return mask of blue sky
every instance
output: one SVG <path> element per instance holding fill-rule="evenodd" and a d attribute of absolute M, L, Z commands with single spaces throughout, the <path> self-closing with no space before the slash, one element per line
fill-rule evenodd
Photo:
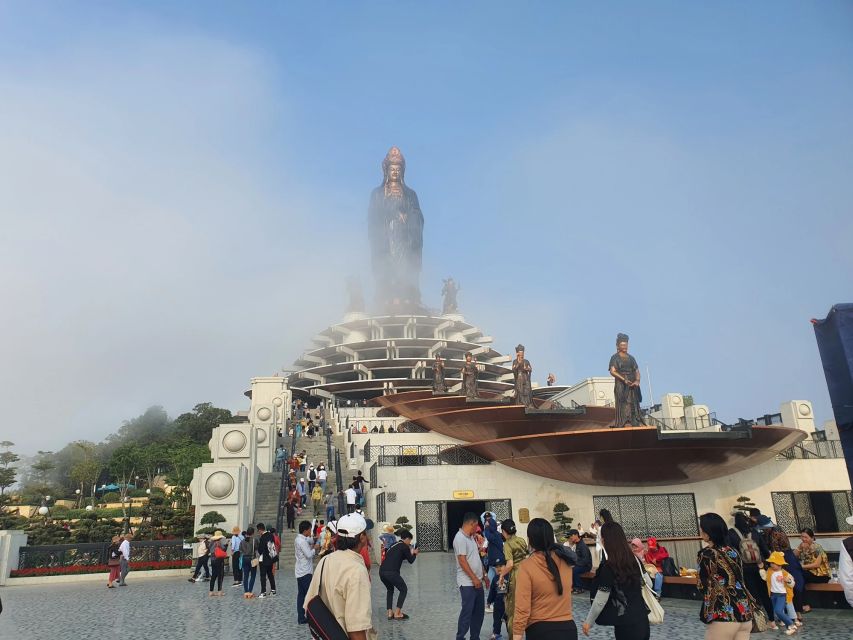
<path fill-rule="evenodd" d="M 671 390 L 691 393 L 726 420 L 772 412 L 786 399 L 812 399 L 820 422 L 832 415 L 809 319 L 853 295 L 853 6 L 846 2 L 672 3 L 308 3 L 296 8 L 267 3 L 43 3 L 6 2 L 0 6 L 0 285 L 4 308 L 0 338 L 0 398 L 7 413 L 2 435 L 27 452 L 58 448 L 73 438 L 99 439 L 153 403 L 177 414 L 204 400 L 242 410 L 249 377 L 288 367 L 317 331 L 342 317 L 346 275 L 370 276 L 365 229 L 367 195 L 381 181 L 380 162 L 390 145 L 399 145 L 407 159 L 407 183 L 417 191 L 426 220 L 422 288 L 426 302 L 439 307 L 441 279 L 451 274 L 461 283 L 460 304 L 466 319 L 486 329 L 503 352 L 524 341 L 538 381 L 553 370 L 562 384 L 605 373 L 617 331 L 628 332 L 644 373 L 649 367 L 656 397 Z"/>

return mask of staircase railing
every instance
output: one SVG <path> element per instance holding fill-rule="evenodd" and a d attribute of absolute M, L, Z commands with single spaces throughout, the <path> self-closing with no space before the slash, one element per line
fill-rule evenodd
<path fill-rule="evenodd" d="M 335 452 L 335 468 L 336 478 L 337 500 L 338 507 L 337 514 L 338 518 L 346 512 L 346 507 L 345 498 L 343 494 L 342 475 L 340 450 L 336 449 Z"/>
<path fill-rule="evenodd" d="M 276 528 L 278 532 L 282 532 L 285 521 L 286 509 L 288 494 L 288 487 L 287 483 L 289 475 L 290 461 L 296 454 L 296 445 L 297 441 L 295 424 L 290 420 L 285 422 L 287 428 L 287 422 L 290 422 L 290 426 L 292 430 L 290 450 L 290 457 L 283 463 L 281 472 L 280 489 L 276 521 Z"/>

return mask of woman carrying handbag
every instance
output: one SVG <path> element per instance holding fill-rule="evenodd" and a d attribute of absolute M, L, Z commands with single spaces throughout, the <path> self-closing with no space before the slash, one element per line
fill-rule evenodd
<path fill-rule="evenodd" d="M 589 631 L 593 624 L 613 627 L 615 640 L 650 640 L 650 628 L 649 617 L 642 590 L 644 582 L 641 573 L 641 567 L 630 547 L 623 529 L 618 523 L 611 521 L 603 524 L 600 530 L 601 542 L 605 558 L 599 565 L 594 583 L 595 593 L 589 613 L 582 627 L 584 635 L 589 635 Z"/>

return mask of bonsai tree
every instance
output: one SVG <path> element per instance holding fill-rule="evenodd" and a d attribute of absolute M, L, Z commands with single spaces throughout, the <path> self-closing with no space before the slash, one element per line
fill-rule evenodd
<path fill-rule="evenodd" d="M 736 499 L 736 504 L 732 508 L 731 515 L 735 515 L 739 512 L 749 515 L 749 510 L 756 506 L 749 497 L 741 496 Z"/>
<path fill-rule="evenodd" d="M 405 516 L 399 516 L 395 522 L 395 530 L 400 531 L 398 530 L 404 529 L 411 532 L 412 526 L 409 522 L 409 519 Z"/>
<path fill-rule="evenodd" d="M 553 510 L 553 516 L 551 523 L 555 525 L 554 528 L 555 534 L 558 539 L 565 539 L 567 536 L 574 518 L 567 514 L 570 509 L 570 507 L 564 503 L 560 502 L 554 505 Z"/>
<path fill-rule="evenodd" d="M 225 516 L 216 511 L 210 511 L 205 513 L 200 522 L 204 525 L 208 525 L 208 526 L 199 528 L 196 532 L 198 534 L 212 534 L 219 528 L 218 525 L 226 520 Z"/>

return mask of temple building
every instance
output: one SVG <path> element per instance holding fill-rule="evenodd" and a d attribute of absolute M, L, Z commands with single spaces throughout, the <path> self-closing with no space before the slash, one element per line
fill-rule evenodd
<path fill-rule="evenodd" d="M 304 447 L 287 436 L 294 405 L 321 408 L 331 437 L 314 448 L 315 457 L 334 466 L 339 488 L 360 470 L 368 480 L 366 512 L 376 522 L 393 522 L 403 515 L 411 522 L 421 551 L 446 551 L 465 511 L 492 511 L 500 518 L 513 517 L 522 533 L 531 517 L 553 518 L 555 504 L 566 504 L 576 527 L 588 530 L 601 508 L 608 508 L 629 534 L 664 539 L 679 562 L 692 566 L 699 546 L 697 515 L 711 510 L 728 517 L 740 498 L 747 498 L 789 533 L 813 527 L 828 551 L 837 550 L 841 534 L 852 529 L 844 520 L 853 513 L 850 479 L 836 431 L 817 429 L 809 400 L 791 400 L 751 421 L 724 422 L 708 405 L 688 403 L 681 394 L 668 393 L 626 427 L 618 428 L 614 378 L 602 370 L 570 386 L 532 386 L 532 398 L 515 401 L 521 372 L 512 366 L 513 357 L 494 350 L 492 337 L 460 314 L 452 279 L 445 281 L 445 301 L 441 312 L 424 305 L 419 288 L 423 217 L 415 192 L 404 183 L 405 160 L 394 147 L 383 162 L 383 184 L 370 195 L 369 224 L 378 312 L 368 313 L 358 290 L 342 320 L 319 332 L 286 374 L 252 379 L 245 421 L 218 426 L 209 442 L 213 460 L 196 470 L 192 490 L 197 520 L 214 508 L 232 521 L 248 524 L 268 505 L 281 517 L 283 476 L 272 469 L 277 438 L 289 450 Z"/>

